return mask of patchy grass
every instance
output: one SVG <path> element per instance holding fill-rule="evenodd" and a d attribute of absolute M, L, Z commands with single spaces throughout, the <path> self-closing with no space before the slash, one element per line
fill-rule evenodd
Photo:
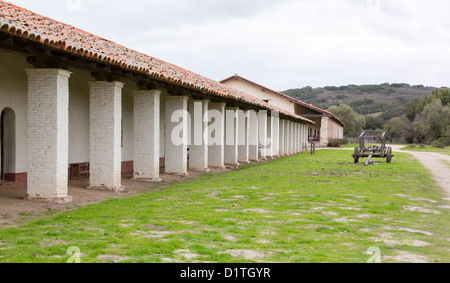
<path fill-rule="evenodd" d="M 29 216 L 33 216 L 33 214 L 24 212 L 20 212 L 19 215 L 22 216 L 26 217 Z"/>
<path fill-rule="evenodd" d="M 402 150 L 408 151 L 427 152 L 433 152 L 443 154 L 450 155 L 450 147 L 438 148 L 429 145 L 425 145 L 423 149 L 420 145 L 408 145 L 402 148 Z"/>
<path fill-rule="evenodd" d="M 75 246 L 81 251 L 81 262 L 224 262 L 228 263 L 251 262 L 367 262 L 370 257 L 367 252 L 372 246 L 380 249 L 383 262 L 415 261 L 450 262 L 450 216 L 448 212 L 449 201 L 432 182 L 429 173 L 416 161 L 407 154 L 397 154 L 393 164 L 382 162 L 366 167 L 361 164 L 355 164 L 347 151 L 320 150 L 313 156 L 306 154 L 243 167 L 238 170 L 215 175 L 205 175 L 197 179 L 168 185 L 160 191 L 121 200 L 111 200 L 29 222 L 16 228 L 0 230 L 0 262 L 66 262 L 74 257 L 72 253 L 66 254 L 69 248 Z"/>

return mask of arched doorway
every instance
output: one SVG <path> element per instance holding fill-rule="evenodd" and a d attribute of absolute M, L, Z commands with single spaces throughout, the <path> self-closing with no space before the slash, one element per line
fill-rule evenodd
<path fill-rule="evenodd" d="M 1 164 L 0 177 L 2 181 L 15 181 L 16 143 L 16 121 L 15 112 L 10 108 L 6 108 L 1 112 L 0 131 L 0 154 Z"/>

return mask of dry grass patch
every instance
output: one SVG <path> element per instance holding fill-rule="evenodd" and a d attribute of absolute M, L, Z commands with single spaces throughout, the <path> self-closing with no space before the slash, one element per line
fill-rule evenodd
<path fill-rule="evenodd" d="M 406 251 L 398 250 L 396 251 L 399 254 L 395 256 L 384 256 L 383 258 L 396 261 L 398 262 L 415 263 L 427 263 L 430 261 L 429 260 L 426 256 L 414 254 Z"/>
<path fill-rule="evenodd" d="M 436 210 L 429 209 L 421 207 L 405 205 L 404 207 L 403 205 L 403 209 L 407 211 L 418 212 L 434 214 L 441 214 L 441 212 Z"/>
<path fill-rule="evenodd" d="M 247 260 L 255 261 L 257 262 L 262 260 L 268 255 L 265 253 L 252 250 L 236 250 L 232 249 L 234 250 L 229 250 L 225 252 L 227 253 L 233 256 L 233 257 L 240 258 Z"/>

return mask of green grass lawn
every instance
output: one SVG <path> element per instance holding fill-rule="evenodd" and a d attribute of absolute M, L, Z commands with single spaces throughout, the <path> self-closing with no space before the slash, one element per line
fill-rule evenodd
<path fill-rule="evenodd" d="M 450 147 L 441 148 L 437 148 L 429 145 L 426 145 L 422 148 L 420 145 L 416 144 L 394 144 L 404 146 L 400 149 L 407 151 L 426 152 L 433 152 L 443 154 L 450 155 Z M 350 148 L 354 149 L 357 146 L 359 146 L 359 144 L 345 144 L 347 145 L 342 145 L 341 148 Z M 372 144 L 380 147 L 380 143 L 374 143 Z M 387 146 L 391 145 L 388 142 Z M 369 144 L 365 146 L 368 146 L 373 145 Z"/>
<path fill-rule="evenodd" d="M 409 151 L 428 152 L 434 152 L 443 154 L 450 155 L 450 147 L 438 148 L 429 145 L 425 145 L 423 149 L 420 145 L 406 145 L 406 146 L 402 148 L 402 150 Z"/>
<path fill-rule="evenodd" d="M 429 173 L 407 154 L 396 154 L 393 164 L 382 162 L 366 167 L 361 164 L 354 164 L 349 151 L 320 150 L 313 156 L 305 154 L 243 167 L 239 170 L 213 175 L 205 175 L 197 179 L 167 185 L 159 191 L 126 199 L 111 200 L 29 222 L 18 227 L 0 230 L 0 262 L 67 262 L 73 255 L 67 252 L 70 247 L 77 247 L 81 253 L 81 262 L 216 262 L 224 263 L 261 262 L 304 263 L 309 262 L 367 262 L 371 256 L 366 253 L 372 246 L 380 250 L 383 262 L 411 261 L 450 262 L 450 216 L 444 194 L 431 182 Z"/>

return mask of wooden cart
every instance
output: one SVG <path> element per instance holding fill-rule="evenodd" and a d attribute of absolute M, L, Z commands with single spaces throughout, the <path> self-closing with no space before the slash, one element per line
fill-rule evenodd
<path fill-rule="evenodd" d="M 352 155 L 355 163 L 358 163 L 360 158 L 367 158 L 364 164 L 366 166 L 373 163 L 372 158 L 386 158 L 386 163 L 391 163 L 392 159 L 394 156 L 392 152 L 392 148 L 386 146 L 386 132 L 382 131 L 365 131 L 360 134 L 359 140 L 359 146 L 355 147 L 354 153 Z M 372 140 L 381 141 L 381 146 L 374 146 L 366 147 L 366 142 L 369 141 L 374 141 Z"/>

